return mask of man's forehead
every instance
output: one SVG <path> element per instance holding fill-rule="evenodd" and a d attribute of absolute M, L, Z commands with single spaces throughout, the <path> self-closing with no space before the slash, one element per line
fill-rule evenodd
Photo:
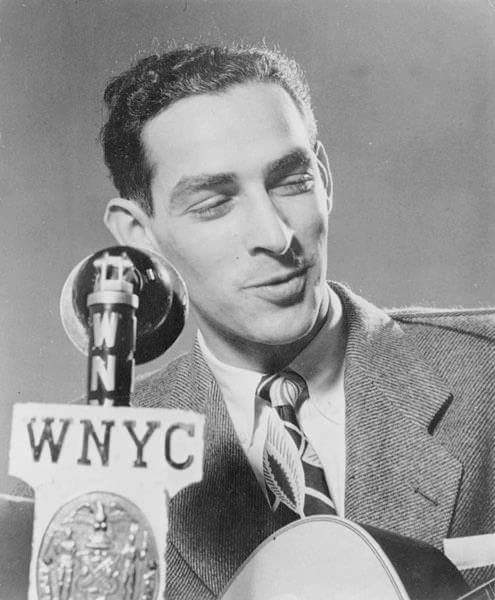
<path fill-rule="evenodd" d="M 276 160 L 284 155 L 290 147 L 309 147 L 309 138 L 306 123 L 289 94 L 280 86 L 270 83 L 251 82 L 237 85 L 219 93 L 194 96 L 179 101 L 149 121 L 143 130 L 142 138 L 150 162 L 157 174 L 161 170 L 173 172 L 186 170 L 188 175 L 234 171 L 251 163 Z"/>

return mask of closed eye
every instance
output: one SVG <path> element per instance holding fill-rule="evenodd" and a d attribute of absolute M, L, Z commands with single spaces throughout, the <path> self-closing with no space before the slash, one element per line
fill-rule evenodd
<path fill-rule="evenodd" d="M 272 191 L 278 195 L 283 196 L 290 196 L 305 193 L 311 191 L 314 186 L 314 179 L 312 175 L 308 173 L 296 174 L 286 177 L 275 185 L 271 187 L 270 191 Z"/>
<path fill-rule="evenodd" d="M 209 220 L 218 218 L 228 213 L 231 209 L 231 204 L 232 197 L 223 195 L 217 195 L 198 203 L 191 207 L 188 212 L 200 220 Z"/>

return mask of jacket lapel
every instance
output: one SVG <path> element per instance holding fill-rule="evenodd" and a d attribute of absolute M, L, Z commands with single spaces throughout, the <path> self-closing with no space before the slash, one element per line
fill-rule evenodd
<path fill-rule="evenodd" d="M 400 326 L 384 313 L 340 286 L 335 286 L 343 302 L 348 332 L 345 366 L 346 423 L 346 518 L 397 532 L 409 537 L 419 538 L 438 547 L 447 535 L 455 504 L 463 466 L 436 439 L 434 429 L 453 397 L 443 380 L 428 366 L 416 350 L 407 342 Z"/>
<path fill-rule="evenodd" d="M 166 402 L 167 407 L 191 409 L 205 414 L 205 461 L 202 481 L 184 489 L 171 499 L 169 538 L 189 565 L 214 594 L 219 594 L 242 563 L 257 546 L 272 533 L 292 520 L 287 512 L 274 515 L 271 511 L 238 441 L 219 389 L 196 344 L 193 353 L 191 367 L 180 378 L 188 381 L 189 389 L 183 387 L 170 393 Z"/>

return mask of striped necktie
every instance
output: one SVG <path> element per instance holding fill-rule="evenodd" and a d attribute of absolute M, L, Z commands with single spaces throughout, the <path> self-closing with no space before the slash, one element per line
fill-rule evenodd
<path fill-rule="evenodd" d="M 296 410 L 309 396 L 305 380 L 294 371 L 285 370 L 277 374 L 263 377 L 257 388 L 256 394 L 271 405 L 275 410 L 270 412 L 268 421 L 267 432 L 263 455 L 263 471 L 271 509 L 275 511 L 281 501 L 301 517 L 316 514 L 336 514 L 335 506 L 331 498 L 320 461 L 309 441 L 300 428 L 296 416 Z"/>

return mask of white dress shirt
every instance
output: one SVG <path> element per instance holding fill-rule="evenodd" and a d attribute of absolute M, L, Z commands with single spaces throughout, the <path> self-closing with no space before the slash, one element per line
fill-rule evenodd
<path fill-rule="evenodd" d="M 344 516 L 345 468 L 345 416 L 344 371 L 345 334 L 341 301 L 329 287 L 331 309 L 325 322 L 315 337 L 288 367 L 304 377 L 308 385 L 309 397 L 300 407 L 297 416 L 299 424 L 320 458 L 330 492 L 339 516 Z M 202 334 L 198 331 L 198 341 L 204 357 L 219 385 L 235 430 L 241 445 L 261 487 L 266 494 L 263 472 L 263 453 L 266 436 L 268 411 L 274 410 L 264 401 L 256 397 L 255 392 L 262 377 L 267 374 L 233 366 L 220 361 L 208 348 Z"/>

